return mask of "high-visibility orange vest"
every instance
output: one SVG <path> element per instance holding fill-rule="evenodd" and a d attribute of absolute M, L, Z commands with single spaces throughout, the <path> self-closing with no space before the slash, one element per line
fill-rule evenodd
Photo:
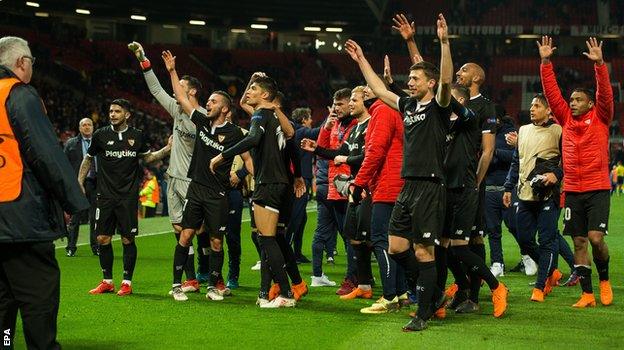
<path fill-rule="evenodd" d="M 6 108 L 6 101 L 13 86 L 21 81 L 15 78 L 0 79 L 0 203 L 5 202 L 13 201 L 19 196 L 21 192 L 23 169 L 23 165 L 19 148 L 19 144 L 15 137 L 11 126 Z"/>
<path fill-rule="evenodd" d="M 150 202 L 154 204 L 158 204 L 160 200 L 160 187 L 157 180 L 155 176 L 150 180 L 148 180 L 144 182 L 143 189 L 144 189 L 151 183 L 154 187 L 148 199 L 148 194 L 144 194 L 140 196 L 139 201 L 144 204 L 147 202 Z"/>
<path fill-rule="evenodd" d="M 160 201 L 160 187 L 157 180 L 155 176 L 154 176 L 153 180 L 154 180 L 155 187 L 152 193 L 152 202 L 156 203 L 157 205 Z"/>

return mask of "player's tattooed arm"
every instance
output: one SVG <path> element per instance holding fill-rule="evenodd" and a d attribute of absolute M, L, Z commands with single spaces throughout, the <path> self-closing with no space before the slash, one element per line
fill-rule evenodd
<path fill-rule="evenodd" d="M 85 193 L 84 182 L 91 166 L 93 159 L 91 156 L 87 155 L 83 159 L 80 166 L 78 176 L 78 182 L 81 189 L 83 193 Z"/>
<path fill-rule="evenodd" d="M 172 144 L 173 136 L 169 136 L 168 143 L 164 147 L 159 150 L 154 152 L 150 152 L 146 153 L 143 157 L 143 160 L 147 163 L 151 163 L 160 160 L 164 158 L 170 154 Z"/>

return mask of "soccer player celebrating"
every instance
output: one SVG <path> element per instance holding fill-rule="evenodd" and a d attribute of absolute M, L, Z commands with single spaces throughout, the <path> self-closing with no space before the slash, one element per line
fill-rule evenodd
<path fill-rule="evenodd" d="M 196 130 L 195 125 L 174 98 L 162 88 L 140 43 L 132 42 L 127 46 L 136 56 L 143 71 L 145 80 L 151 93 L 173 119 L 173 140 L 169 165 L 167 172 L 168 177 L 167 184 L 167 198 L 169 217 L 178 242 L 182 229 L 181 225 L 184 203 L 188 189 L 191 180 L 187 176 L 195 141 Z M 180 82 L 189 101 L 195 109 L 202 113 L 207 114 L 206 110 L 199 105 L 198 97 L 201 84 L 196 78 L 189 76 L 183 76 Z M 190 256 L 184 269 L 187 279 L 182 285 L 182 291 L 187 292 L 199 291 L 199 284 L 196 278 L 194 263 L 194 254 L 193 249 L 191 245 L 189 251 Z"/>
<path fill-rule="evenodd" d="M 121 234 L 123 246 L 123 281 L 117 295 L 122 296 L 132 294 L 131 282 L 137 258 L 137 249 L 134 238 L 138 233 L 137 217 L 138 209 L 139 187 L 143 174 L 139 165 L 139 158 L 148 163 L 162 159 L 169 154 L 171 147 L 171 138 L 165 147 L 155 152 L 150 152 L 142 131 L 128 125 L 131 106 L 130 102 L 124 99 L 116 99 L 111 102 L 109 112 L 110 126 L 100 128 L 93 134 L 91 145 L 79 169 L 78 182 L 82 186 L 89 171 L 93 158 L 97 156 L 98 167 L 97 184 L 96 233 L 100 250 L 99 259 L 103 274 L 103 280 L 97 287 L 89 291 L 90 294 L 97 294 L 114 292 L 112 269 L 114 257 L 111 239 L 116 230 Z"/>
<path fill-rule="evenodd" d="M 563 129 L 562 144 L 565 200 L 564 209 L 564 233 L 573 236 L 575 255 L 575 266 L 583 292 L 581 298 L 572 306 L 582 308 L 596 304 L 591 281 L 591 265 L 588 255 L 588 244 L 591 243 L 594 262 L 600 278 L 600 300 L 603 305 L 611 305 L 613 297 L 612 290 L 609 280 L 609 252 L 604 237 L 607 233 L 610 206 L 609 157 L 609 125 L 614 115 L 613 96 L 607 67 L 603 59 L 602 43 L 591 37 L 586 43 L 588 51 L 582 53 L 594 63 L 597 86 L 596 94 L 589 90 L 581 88 L 574 89 L 570 97 L 568 104 L 561 94 L 550 58 L 556 49 L 553 45 L 551 37 L 543 36 L 541 42 L 537 42 L 541 59 L 540 73 L 544 92 L 553 115 Z"/>
<path fill-rule="evenodd" d="M 244 136 L 242 130 L 225 119 L 231 108 L 231 98 L 226 92 L 216 91 L 210 96 L 206 105 L 206 115 L 196 110 L 184 92 L 175 68 L 175 57 L 168 51 L 164 51 L 162 57 L 170 74 L 173 90 L 180 106 L 196 126 L 196 141 L 189 169 L 189 176 L 191 180 L 187 194 L 182 221 L 182 231 L 174 255 L 172 297 L 178 301 L 186 301 L 187 297 L 182 290 L 181 285 L 182 272 L 188 258 L 188 254 L 192 239 L 204 221 L 206 231 L 210 238 L 210 257 L 209 261 L 210 279 L 208 283 L 206 298 L 213 300 L 223 300 L 223 296 L 229 294 L 229 289 L 220 290 L 216 287 L 221 274 L 224 257 L 222 246 L 228 215 L 228 206 L 226 193 L 230 187 L 230 173 L 232 161 L 225 162 L 211 172 L 206 165 L 210 160 L 224 149 L 238 143 Z M 253 170 L 250 156 L 243 153 L 242 158 L 247 164 L 247 169 Z"/>
<path fill-rule="evenodd" d="M 285 263 L 284 257 L 276 239 L 277 226 L 279 219 L 280 209 L 288 198 L 289 184 L 288 171 L 284 157 L 287 137 L 292 137 L 294 130 L 286 117 L 279 113 L 275 113 L 276 108 L 273 101 L 277 93 L 277 85 L 273 79 L 265 75 L 255 77 L 245 93 L 246 103 L 254 109 L 249 132 L 244 139 L 235 145 L 227 149 L 210 161 L 210 169 L 214 170 L 223 161 L 254 148 L 255 189 L 252 197 L 255 223 L 258 231 L 258 241 L 262 252 L 263 264 L 267 264 L 270 269 L 261 269 L 261 275 L 271 272 L 273 279 L 280 285 L 280 295 L 272 301 L 268 301 L 268 291 L 261 290 L 258 299 L 258 304 L 263 308 L 294 307 L 296 303 L 291 290 L 287 274 L 284 267 Z M 290 130 L 282 129 L 286 124 L 290 126 Z M 263 281 L 268 280 L 265 276 L 261 276 Z"/>
<path fill-rule="evenodd" d="M 414 279 L 418 273 L 417 285 L 419 304 L 417 314 L 403 329 L 407 331 L 417 331 L 425 329 L 435 307 L 436 271 L 434 252 L 434 246 L 438 241 L 444 214 L 445 196 L 443 165 L 445 150 L 445 141 L 449 126 L 451 93 L 450 86 L 453 72 L 447 26 L 444 17 L 440 13 L 437 23 L 437 30 L 441 45 L 441 77 L 437 68 L 431 63 L 423 62 L 413 65 L 410 69 L 408 85 L 413 97 L 400 97 L 386 89 L 382 80 L 377 76 L 365 57 L 359 45 L 352 40 L 347 41 L 346 48 L 352 59 L 357 62 L 369 86 L 383 102 L 404 114 L 404 136 L 403 163 L 401 173 L 405 183 L 394 207 L 389 228 L 389 251 L 397 262 L 404 267 L 409 278 Z"/>
<path fill-rule="evenodd" d="M 538 270 L 536 282 L 531 297 L 532 301 L 543 302 L 545 297 L 550 293 L 561 277 L 561 273 L 556 269 L 559 243 L 557 230 L 559 214 L 558 206 L 559 196 L 558 186 L 563 176 L 563 172 L 560 166 L 561 158 L 560 144 L 562 131 L 561 126 L 550 120 L 551 111 L 544 95 L 537 94 L 532 101 L 530 110 L 531 124 L 520 127 L 518 135 L 518 148 L 514 151 L 514 155 L 505 185 L 505 192 L 503 196 L 503 204 L 507 207 L 511 206 L 513 188 L 517 186 L 517 192 L 519 200 L 517 211 L 517 225 L 519 240 L 521 247 L 526 249 L 531 258 L 538 262 Z M 536 231 L 538 231 L 539 251 L 535 244 L 525 244 L 533 241 Z"/>
<path fill-rule="evenodd" d="M 462 85 L 453 85 L 452 92 L 454 98 L 452 102 L 453 110 L 457 117 L 453 119 L 448 139 L 449 143 L 445 162 L 447 186 L 446 214 L 442 240 L 440 245 L 436 247 L 436 259 L 438 271 L 438 287 L 443 289 L 445 285 L 447 268 L 446 261 L 447 249 L 450 245 L 452 254 L 456 260 L 460 262 L 480 280 L 486 281 L 492 291 L 492 298 L 494 305 L 494 315 L 499 318 L 505 310 L 507 290 L 505 286 L 496 279 L 486 265 L 485 261 L 468 248 L 468 244 L 472 228 L 479 204 L 479 193 L 476 181 L 477 169 L 477 150 L 481 136 L 482 123 L 472 111 L 462 106 L 469 100 L 469 90 Z M 461 310 L 462 303 L 469 303 L 475 312 L 478 308 L 468 297 L 469 293 L 469 282 L 466 278 L 462 268 L 458 268 L 457 264 L 450 266 L 460 290 L 455 296 L 454 303 L 459 303 L 456 310 Z M 435 316 L 444 317 L 444 310 L 437 310 Z"/>
<path fill-rule="evenodd" d="M 479 189 L 478 206 L 473 229 L 471 235 L 469 248 L 485 262 L 486 255 L 483 237 L 485 230 L 484 214 L 485 206 L 485 189 L 484 180 L 495 151 L 496 139 L 496 114 L 494 104 L 480 93 L 480 88 L 485 80 L 485 73 L 482 67 L 475 63 L 465 63 L 456 74 L 456 82 L 469 89 L 470 97 L 465 106 L 474 112 L 479 120 L 478 124 L 481 128 L 481 134 L 477 141 L 478 145 L 476 152 L 481 152 L 478 161 L 476 173 L 476 184 Z M 470 281 L 470 298 L 473 304 L 465 304 L 466 308 L 459 309 L 460 312 L 474 312 L 479 301 L 479 295 L 481 284 L 481 279 L 475 271 L 469 271 Z M 454 259 L 452 253 L 448 259 Z"/>
<path fill-rule="evenodd" d="M 366 190 L 371 192 L 372 205 L 370 219 L 370 243 L 378 264 L 384 294 L 370 306 L 359 310 L 363 313 L 372 314 L 379 314 L 388 312 L 398 309 L 401 301 L 406 295 L 407 286 L 403 269 L 388 254 L 388 226 L 394 204 L 403 184 L 400 173 L 395 170 L 401 168 L 403 147 L 403 121 L 400 113 L 384 104 L 367 86 L 366 92 L 368 109 L 371 115 L 365 141 L 366 153 L 362 165 L 355 178 L 351 189 L 353 193 Z"/>
<path fill-rule="evenodd" d="M 370 224 L 371 199 L 368 197 L 362 200 L 359 193 L 355 196 L 350 196 L 346 211 L 344 226 L 344 233 L 353 248 L 355 256 L 358 286 L 349 293 L 340 296 L 340 299 L 347 300 L 358 298 L 372 299 L 371 277 Z M 318 147 L 315 141 L 308 139 L 303 139 L 301 143 L 302 149 L 315 153 L 324 158 L 333 160 L 335 165 L 347 164 L 350 168 L 351 176 L 356 176 L 365 156 L 365 139 L 370 118 L 364 102 L 365 96 L 365 87 L 359 86 L 352 90 L 349 103 L 350 115 L 357 118 L 357 123 L 351 130 L 339 149 L 335 150 Z M 348 188 L 344 185 L 342 195 L 346 195 Z"/>

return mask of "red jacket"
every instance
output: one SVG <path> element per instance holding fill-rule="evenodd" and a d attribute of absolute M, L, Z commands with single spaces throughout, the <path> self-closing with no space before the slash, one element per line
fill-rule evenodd
<path fill-rule="evenodd" d="M 572 116 L 567 100 L 563 98 L 554 73 L 553 64 L 541 64 L 541 78 L 544 92 L 554 116 L 563 129 L 562 146 L 564 173 L 564 192 L 585 192 L 599 190 L 610 190 L 611 186 L 609 176 L 609 125 L 614 116 L 613 94 L 606 64 L 594 65 L 597 85 L 595 106 L 585 114 L 577 117 Z"/>
<path fill-rule="evenodd" d="M 344 121 L 335 123 L 331 130 L 327 130 L 324 126 L 320 128 L 320 131 L 317 142 L 318 146 L 325 148 L 334 150 L 340 148 L 343 142 L 345 142 L 351 130 L 357 123 L 357 119 L 353 118 L 352 120 L 344 125 Z M 346 200 L 346 198 L 341 196 L 337 191 L 333 182 L 334 177 L 340 174 L 350 175 L 350 167 L 346 164 L 341 164 L 339 167 L 334 164 L 333 160 L 329 160 L 328 175 L 329 190 L 327 199 L 332 200 Z"/>
<path fill-rule="evenodd" d="M 395 203 L 404 182 L 400 175 L 402 164 L 403 132 L 403 121 L 400 113 L 391 108 L 378 99 L 369 109 L 371 116 L 365 138 L 365 157 L 354 183 L 357 185 L 371 190 L 373 202 Z"/>

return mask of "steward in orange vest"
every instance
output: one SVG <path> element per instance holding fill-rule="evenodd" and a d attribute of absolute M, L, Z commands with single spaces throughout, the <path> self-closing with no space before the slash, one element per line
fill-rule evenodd
<path fill-rule="evenodd" d="M 20 82 L 12 72 L 4 66 L 0 66 L 0 243 L 50 241 L 65 235 L 66 231 L 63 212 L 73 213 L 89 208 L 89 204 L 81 192 L 71 166 L 63 152 L 46 113 L 41 99 L 33 87 Z"/>

